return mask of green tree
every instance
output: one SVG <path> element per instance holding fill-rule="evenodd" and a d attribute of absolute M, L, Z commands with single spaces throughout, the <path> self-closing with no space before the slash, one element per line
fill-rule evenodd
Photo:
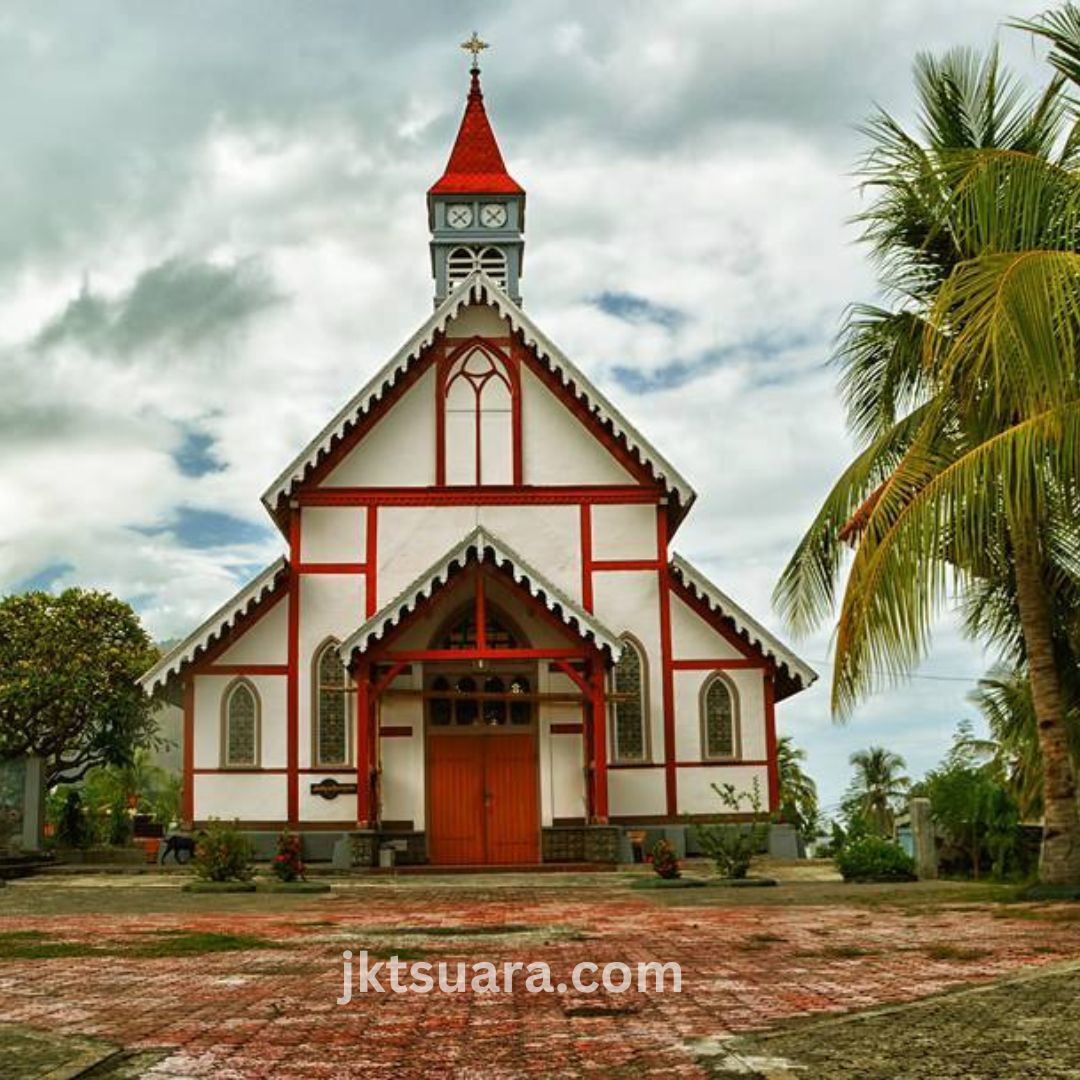
<path fill-rule="evenodd" d="M 777 747 L 781 818 L 793 825 L 805 840 L 813 839 L 818 831 L 818 796 L 815 782 L 803 769 L 802 764 L 806 759 L 806 751 L 795 746 L 792 736 L 783 736 L 778 740 Z"/>
<path fill-rule="evenodd" d="M 891 835 L 895 814 L 910 787 L 910 779 L 901 773 L 905 766 L 905 761 L 900 755 L 879 746 L 872 746 L 867 749 L 854 752 L 849 760 L 855 771 L 844 798 L 844 809 L 849 819 L 862 821 L 878 835 L 883 837 Z"/>
<path fill-rule="evenodd" d="M 32 753 L 44 758 L 47 784 L 78 780 L 97 764 L 129 764 L 138 749 L 157 745 L 157 728 L 151 701 L 135 681 L 155 660 L 158 652 L 129 605 L 105 593 L 70 588 L 57 596 L 37 591 L 0 599 L 0 758 L 15 758 Z"/>
<path fill-rule="evenodd" d="M 833 612 L 847 545 L 855 550 L 839 604 L 833 684 L 833 711 L 843 716 L 870 691 L 909 673 L 929 647 L 933 618 L 953 597 L 970 598 L 982 583 L 1006 583 L 1015 601 L 1015 624 L 1032 690 L 1043 770 L 1045 824 L 1039 875 L 1047 882 L 1080 882 L 1080 825 L 1055 646 L 1053 591 L 1060 579 L 1075 580 L 1080 508 L 1080 372 L 1076 349 L 1080 324 L 1080 178 L 1076 170 L 1080 141 L 1066 137 L 1069 105 L 1058 77 L 1038 97 L 1028 97 L 991 55 L 952 52 L 940 60 L 923 56 L 915 63 L 921 126 L 916 136 L 882 112 L 866 128 L 873 145 L 861 171 L 874 200 L 862 219 L 865 239 L 880 267 L 885 306 L 852 308 L 837 356 L 850 427 L 864 448 L 835 485 L 777 585 L 776 601 L 796 630 L 811 630 Z"/>

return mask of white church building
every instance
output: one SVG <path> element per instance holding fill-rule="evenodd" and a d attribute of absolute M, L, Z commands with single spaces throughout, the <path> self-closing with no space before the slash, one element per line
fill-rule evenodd
<path fill-rule="evenodd" d="M 213 818 L 236 819 L 253 834 L 295 828 L 314 852 L 347 833 L 364 863 L 389 839 L 397 839 L 402 861 L 468 865 L 612 860 L 625 829 L 675 826 L 725 810 L 710 785 L 729 783 L 748 796 L 757 786 L 764 810 L 778 809 L 775 706 L 813 682 L 815 672 L 670 546 L 696 497 L 685 478 L 524 313 L 520 304 L 526 194 L 508 173 L 489 123 L 475 63 L 465 113 L 445 172 L 428 192 L 435 312 L 273 481 L 262 500 L 287 542 L 287 551 L 143 676 L 144 687 L 183 707 L 183 819 L 194 828 Z"/>

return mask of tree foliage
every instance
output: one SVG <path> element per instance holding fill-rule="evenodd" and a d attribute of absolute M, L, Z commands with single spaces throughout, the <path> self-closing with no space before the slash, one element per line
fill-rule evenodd
<path fill-rule="evenodd" d="M 105 593 L 72 588 L 58 595 L 35 591 L 0 599 L 0 758 L 16 758 L 31 753 L 44 758 L 47 784 L 79 779 L 97 764 L 129 764 L 138 749 L 156 745 L 157 733 L 151 702 L 135 681 L 155 660 L 158 652 L 129 605 Z"/>
<path fill-rule="evenodd" d="M 843 801 L 843 811 L 849 822 L 859 821 L 877 835 L 883 837 L 891 835 L 895 815 L 910 786 L 910 779 L 901 772 L 905 767 L 905 761 L 900 755 L 879 746 L 872 746 L 867 749 L 854 752 L 849 760 L 855 771 Z"/>
<path fill-rule="evenodd" d="M 818 795 L 815 782 L 803 769 L 802 764 L 806 759 L 806 751 L 795 745 L 792 736 L 783 736 L 777 742 L 777 754 L 781 819 L 795 827 L 804 839 L 810 840 L 818 833 Z"/>

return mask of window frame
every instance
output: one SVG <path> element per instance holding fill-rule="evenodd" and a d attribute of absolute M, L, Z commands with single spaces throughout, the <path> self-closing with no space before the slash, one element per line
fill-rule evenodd
<path fill-rule="evenodd" d="M 248 771 L 261 769 L 261 734 L 262 706 L 261 697 L 255 684 L 245 676 L 238 676 L 228 683 L 222 694 L 220 707 L 221 711 L 220 724 L 221 739 L 220 744 L 220 766 L 223 770 L 234 771 Z M 254 707 L 253 738 L 253 760 L 249 762 L 231 762 L 229 755 L 230 729 L 231 725 L 230 706 L 234 695 L 241 688 L 246 689 L 252 696 Z"/>
<path fill-rule="evenodd" d="M 337 769 L 350 770 L 354 764 L 354 753 L 352 696 L 349 692 L 350 677 L 347 665 L 342 662 L 344 674 L 344 688 L 342 692 L 345 700 L 345 756 L 343 761 L 325 761 L 321 754 L 321 688 L 320 669 L 323 657 L 328 649 L 337 649 L 341 641 L 330 635 L 317 646 L 312 655 L 311 680 L 312 699 L 311 716 L 311 766 L 318 769 Z"/>
<path fill-rule="evenodd" d="M 640 640 L 630 633 L 623 633 L 619 639 L 624 648 L 628 645 L 634 649 L 639 660 L 641 671 L 640 701 L 642 734 L 642 752 L 640 757 L 626 757 L 619 752 L 618 725 L 618 714 L 619 702 L 612 702 L 609 711 L 609 736 L 610 760 L 612 764 L 631 764 L 636 765 L 652 763 L 652 754 L 650 692 L 648 653 Z M 613 665 L 610 675 L 610 684 L 613 692 L 617 693 L 615 669 L 618 665 Z"/>
<path fill-rule="evenodd" d="M 703 682 L 699 692 L 699 716 L 701 760 L 706 761 L 724 763 L 741 761 L 743 757 L 741 731 L 741 703 L 738 689 L 733 679 L 720 669 L 710 672 Z M 708 697 L 711 690 L 718 683 L 724 686 L 728 693 L 731 705 L 732 745 L 732 755 L 721 755 L 709 754 L 708 722 Z"/>

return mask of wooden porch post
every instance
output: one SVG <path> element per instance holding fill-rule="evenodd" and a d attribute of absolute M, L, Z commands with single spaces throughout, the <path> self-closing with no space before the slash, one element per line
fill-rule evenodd
<path fill-rule="evenodd" d="M 371 790 L 373 758 L 372 759 L 371 686 L 368 665 L 363 664 L 357 678 L 357 718 L 356 747 L 357 821 L 358 827 L 365 829 L 373 827 Z"/>
<path fill-rule="evenodd" d="M 594 791 L 593 800 L 593 816 L 595 824 L 608 824 L 608 794 L 607 773 L 606 716 L 603 667 L 598 658 L 594 658 L 590 664 L 591 699 L 592 756 L 593 760 L 592 779 Z"/>

